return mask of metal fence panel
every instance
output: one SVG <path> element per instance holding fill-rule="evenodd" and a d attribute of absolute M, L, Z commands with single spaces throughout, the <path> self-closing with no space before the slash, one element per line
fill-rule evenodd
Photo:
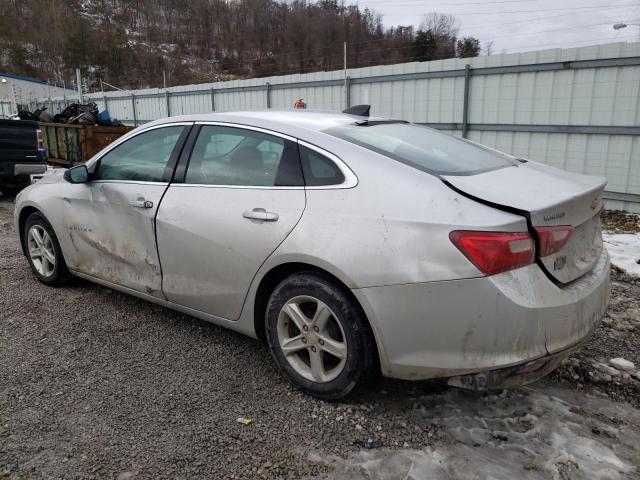
<path fill-rule="evenodd" d="M 344 90 L 344 86 L 321 86 L 317 87 L 272 88 L 271 93 L 271 107 L 277 109 L 292 109 L 294 102 L 298 99 L 303 99 L 310 108 L 324 110 L 341 110 L 345 108 Z"/>
<path fill-rule="evenodd" d="M 616 43 L 597 46 L 518 53 L 349 69 L 346 89 L 343 71 L 322 72 L 174 87 L 87 95 L 103 108 L 105 95 L 111 116 L 129 124 L 141 123 L 170 115 L 232 110 L 291 109 L 296 99 L 303 98 L 311 109 L 342 110 L 347 104 L 372 104 L 372 113 L 427 124 L 508 152 L 576 172 L 607 176 L 610 204 L 640 211 L 640 43 Z M 64 108 L 63 102 L 54 102 L 54 111 Z M 9 112 L 6 103 L 1 112 Z"/>
<path fill-rule="evenodd" d="M 572 134 L 552 134 L 544 133 L 471 131 L 469 138 L 473 140 L 513 154 L 517 156 L 537 161 L 573 172 L 608 177 L 607 191 L 632 194 L 640 193 L 640 137 L 628 135 Z M 626 210 L 640 211 L 640 205 L 627 202 Z"/>
<path fill-rule="evenodd" d="M 134 101 L 136 110 L 136 120 L 140 123 L 160 118 L 166 117 L 167 115 L 166 104 L 164 96 L 158 96 L 151 98 L 134 98 L 133 102 L 130 98 L 128 99 L 119 100 L 114 104 L 109 98 L 109 112 L 111 116 L 114 116 L 120 120 L 123 121 L 116 113 L 119 108 L 126 110 L 131 109 Z M 133 120 L 132 112 L 129 111 L 126 120 Z M 128 101 L 130 105 L 126 105 Z"/>

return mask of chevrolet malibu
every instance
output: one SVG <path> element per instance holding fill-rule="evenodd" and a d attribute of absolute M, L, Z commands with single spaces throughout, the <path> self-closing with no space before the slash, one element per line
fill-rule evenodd
<path fill-rule="evenodd" d="M 172 117 L 142 125 L 106 148 L 84 165 L 50 173 L 16 198 L 15 224 L 24 253 L 37 280 L 56 287 L 74 275 L 266 341 L 281 373 L 299 389 L 323 399 L 343 398 L 379 375 L 410 380 L 446 378 L 451 385 L 477 390 L 527 383 L 549 372 L 596 328 L 605 311 L 609 293 L 609 260 L 602 243 L 600 215 L 605 180 L 571 173 L 501 152 L 412 123 L 369 116 L 365 107 L 338 113 L 306 112 L 246 112 Z"/>

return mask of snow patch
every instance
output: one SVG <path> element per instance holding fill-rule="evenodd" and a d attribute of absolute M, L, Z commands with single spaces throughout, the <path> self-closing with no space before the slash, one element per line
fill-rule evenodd
<path fill-rule="evenodd" d="M 634 363 L 618 356 L 617 358 L 613 358 L 609 360 L 609 364 L 618 370 L 627 372 L 634 371 L 635 367 Z"/>
<path fill-rule="evenodd" d="M 605 397 L 597 397 L 564 389 L 542 391 L 536 387 L 509 391 L 507 395 L 484 395 L 452 390 L 440 395 L 427 396 L 422 400 L 425 405 L 422 421 L 439 425 L 450 439 L 445 444 L 420 450 L 412 449 L 395 450 L 382 448 L 377 450 L 363 450 L 346 459 L 322 455 L 316 452 L 309 456 L 308 461 L 332 466 L 334 470 L 321 478 L 353 480 L 366 479 L 388 480 L 401 478 L 409 480 L 446 478 L 451 480 L 544 479 L 625 479 L 637 474 L 637 446 L 640 441 L 640 411 L 623 404 L 617 404 Z"/>
<path fill-rule="evenodd" d="M 612 263 L 617 267 L 623 270 L 629 274 L 640 276 L 640 266 L 637 262 L 640 258 L 640 233 L 626 234 L 617 234 L 603 233 L 604 244 L 610 256 Z"/>

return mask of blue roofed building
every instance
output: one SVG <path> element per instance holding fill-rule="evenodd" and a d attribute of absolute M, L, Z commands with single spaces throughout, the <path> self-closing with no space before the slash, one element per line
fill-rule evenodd
<path fill-rule="evenodd" d="M 29 105 L 40 99 L 52 97 L 77 97 L 77 93 L 72 88 L 65 88 L 64 85 L 6 72 L 0 72 L 0 117 L 7 117 L 9 114 L 17 112 L 17 106 L 22 105 Z"/>

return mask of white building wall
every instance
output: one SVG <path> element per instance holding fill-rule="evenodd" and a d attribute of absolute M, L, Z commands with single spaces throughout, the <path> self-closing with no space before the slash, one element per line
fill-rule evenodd
<path fill-rule="evenodd" d="M 62 87 L 37 80 L 19 76 L 8 73 L 0 73 L 0 101 L 3 106 L 12 106 L 15 97 L 15 103 L 27 105 L 37 102 L 42 99 L 64 97 L 77 98 L 77 93 L 69 89 L 63 89 Z M 6 110 L 7 114 L 10 111 Z M 0 114 L 5 113 L 0 111 Z"/>

